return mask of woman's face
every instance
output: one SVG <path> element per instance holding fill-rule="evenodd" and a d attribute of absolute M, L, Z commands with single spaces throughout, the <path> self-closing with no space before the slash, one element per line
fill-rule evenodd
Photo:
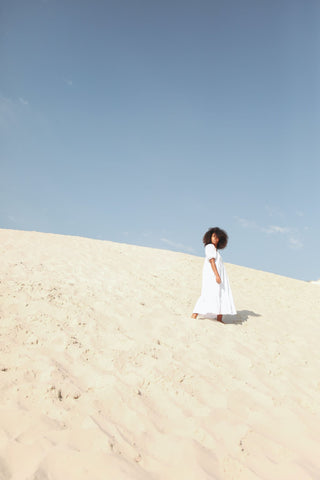
<path fill-rule="evenodd" d="M 212 244 L 217 248 L 219 241 L 219 239 L 215 233 L 213 233 L 211 239 Z"/>

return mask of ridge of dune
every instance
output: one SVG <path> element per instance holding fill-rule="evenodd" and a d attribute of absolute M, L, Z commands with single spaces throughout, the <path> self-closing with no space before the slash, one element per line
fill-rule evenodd
<path fill-rule="evenodd" d="M 0 305 L 0 478 L 6 480 L 80 480 L 113 478 L 117 480 L 223 480 L 286 479 L 313 480 L 320 477 L 319 443 L 320 437 L 320 381 L 319 326 L 320 306 L 318 285 L 226 263 L 238 315 L 225 318 L 225 326 L 213 320 L 191 320 L 190 315 L 201 288 L 202 258 L 186 254 L 72 236 L 0 229 L 1 262 Z"/>

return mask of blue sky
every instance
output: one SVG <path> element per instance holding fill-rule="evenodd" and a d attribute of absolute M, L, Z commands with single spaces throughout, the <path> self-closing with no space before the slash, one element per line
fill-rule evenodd
<path fill-rule="evenodd" d="M 320 3 L 316 0 L 226 0 L 169 0 L 59 0 L 2 1 L 0 16 L 1 28 L 0 132 L 1 138 L 0 227 L 83 236 L 203 255 L 202 236 L 208 227 L 218 226 L 228 231 L 230 242 L 223 255 L 225 261 L 304 280 L 314 280 L 320 277 L 318 239 L 320 234 L 319 161 L 320 79 L 319 58 L 320 36 Z"/>

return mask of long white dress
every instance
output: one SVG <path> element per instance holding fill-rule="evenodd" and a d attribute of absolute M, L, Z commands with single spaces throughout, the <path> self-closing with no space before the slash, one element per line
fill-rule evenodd
<path fill-rule="evenodd" d="M 234 315 L 237 313 L 234 305 L 233 298 L 227 274 L 220 254 L 213 244 L 209 244 L 205 246 L 205 257 L 203 269 L 201 295 L 196 304 L 193 313 L 197 313 L 202 316 L 214 316 L 224 314 Z M 210 262 L 213 257 L 215 260 L 216 266 L 222 282 L 218 284 Z"/>

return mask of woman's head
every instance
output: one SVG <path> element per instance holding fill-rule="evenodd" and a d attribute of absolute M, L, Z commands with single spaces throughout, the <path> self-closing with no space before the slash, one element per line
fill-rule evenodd
<path fill-rule="evenodd" d="M 223 230 L 217 227 L 213 227 L 215 228 L 210 228 L 205 234 L 203 238 L 203 242 L 205 246 L 211 243 L 215 245 L 217 249 L 224 249 L 227 245 L 228 241 L 228 237 L 227 233 Z"/>

